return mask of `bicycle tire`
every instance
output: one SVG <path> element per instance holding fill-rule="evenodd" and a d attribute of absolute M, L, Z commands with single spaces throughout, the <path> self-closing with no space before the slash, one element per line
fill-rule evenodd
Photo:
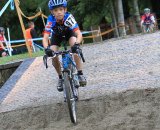
<path fill-rule="evenodd" d="M 68 72 L 64 72 L 64 87 L 66 94 L 66 99 L 68 106 L 70 118 L 72 123 L 76 123 L 77 122 L 76 111 L 76 101 L 75 101 L 71 86 L 68 74 Z"/>

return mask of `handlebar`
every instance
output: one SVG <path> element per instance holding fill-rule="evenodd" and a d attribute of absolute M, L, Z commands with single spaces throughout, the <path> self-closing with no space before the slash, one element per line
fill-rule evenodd
<path fill-rule="evenodd" d="M 53 57 L 57 56 L 62 54 L 71 53 L 71 50 L 66 50 L 62 51 L 53 52 L 55 51 L 52 52 Z"/>
<path fill-rule="evenodd" d="M 51 58 L 52 57 L 53 58 L 59 55 L 65 54 L 68 53 L 72 53 L 71 50 L 62 50 L 64 51 L 60 51 L 54 52 L 53 50 Z M 80 48 L 76 50 L 78 55 L 80 56 L 83 62 L 85 62 L 85 60 L 81 49 Z M 48 67 L 47 60 L 49 56 L 45 55 L 43 57 L 44 66 L 45 65 L 47 69 Z"/>
<path fill-rule="evenodd" d="M 82 48 L 81 50 L 80 48 L 76 50 L 78 54 L 78 56 L 79 54 L 83 62 L 85 62 L 84 55 L 83 57 Z"/>

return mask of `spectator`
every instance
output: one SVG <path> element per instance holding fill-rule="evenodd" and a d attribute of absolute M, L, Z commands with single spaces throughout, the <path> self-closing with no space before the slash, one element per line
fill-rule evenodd
<path fill-rule="evenodd" d="M 37 38 L 37 34 L 35 28 L 34 29 L 35 26 L 33 21 L 29 21 L 28 24 L 28 29 L 26 29 L 26 37 L 28 41 L 29 48 L 32 52 L 33 50 L 33 45 L 32 43 L 33 41 L 30 39 Z M 35 44 L 36 42 L 34 40 Z"/>
<path fill-rule="evenodd" d="M 0 57 L 8 56 L 7 55 L 6 49 L 7 50 L 4 46 L 3 44 L 5 41 L 4 35 L 5 31 L 3 27 L 0 27 Z"/>

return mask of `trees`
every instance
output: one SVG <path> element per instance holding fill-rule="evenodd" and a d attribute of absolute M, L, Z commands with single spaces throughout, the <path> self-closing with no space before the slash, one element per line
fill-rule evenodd
<path fill-rule="evenodd" d="M 134 16 L 137 29 L 138 32 L 141 32 L 140 21 L 140 16 L 138 4 L 138 0 L 133 0 L 131 1 L 133 4 L 133 13 L 134 11 L 133 16 Z"/>
<path fill-rule="evenodd" d="M 118 22 L 118 25 L 124 25 L 126 16 L 128 17 L 128 11 L 130 16 L 134 16 L 136 20 L 135 20 L 137 27 L 140 20 L 140 15 L 139 11 L 142 12 L 142 10 L 146 7 L 151 7 L 151 0 L 130 0 L 132 1 L 124 0 L 68 0 L 68 10 L 72 13 L 73 13 L 76 18 L 76 19 L 79 24 L 81 29 L 87 30 L 91 28 L 89 27 L 93 25 L 98 25 L 103 21 L 101 20 L 106 21 L 107 24 L 115 23 L 114 24 L 115 27 Z M 11 12 L 10 8 L 7 8 L 6 12 L 4 13 L 2 17 L 0 17 L 0 26 L 9 27 L 11 31 L 12 32 L 16 33 L 15 35 L 11 35 L 11 39 L 18 39 L 22 38 L 22 34 L 21 29 L 19 25 L 19 21 L 17 18 L 17 14 L 15 10 Z M 45 15 L 49 15 L 48 4 L 48 0 L 20 0 L 20 7 L 24 13 L 24 14 L 28 16 L 32 16 L 37 12 L 39 11 L 40 6 L 42 10 Z M 41 30 L 43 30 L 44 26 L 40 17 L 33 20 L 37 26 Z M 116 31 L 120 33 L 120 36 L 126 35 L 125 28 L 126 27 L 120 27 L 118 31 Z M 4 6 L 7 1 L 7 0 L 5 2 L 1 0 L 0 9 Z M 24 18 L 24 22 L 27 23 L 28 19 Z M 125 6 L 122 5 L 125 3 Z"/>
<path fill-rule="evenodd" d="M 18 17 L 17 19 L 17 14 L 16 10 L 11 11 L 10 7 L 8 7 L 6 11 L 3 14 L 1 18 L 0 16 L 0 26 L 2 26 L 6 28 L 9 27 L 10 29 L 11 35 L 11 39 L 22 39 L 23 37 L 22 31 L 20 25 Z M 33 16 L 35 13 L 39 11 L 39 7 L 41 7 L 42 8 L 44 12 L 49 14 L 49 11 L 45 11 L 47 10 L 47 5 L 48 1 L 40 0 L 28 0 L 24 1 L 20 0 L 20 7 L 22 11 L 23 11 L 25 15 L 29 16 Z M 0 11 L 3 7 L 7 2 L 7 0 L 0 2 Z M 24 18 L 23 17 L 25 25 L 27 26 L 28 19 Z M 38 21 L 43 22 L 41 21 L 38 18 L 33 20 L 39 23 Z M 43 24 L 38 28 L 44 27 Z M 14 34 L 14 35 L 11 34 L 15 33 Z"/>
<path fill-rule="evenodd" d="M 69 10 L 73 13 L 76 18 L 78 22 L 82 23 L 83 28 L 86 29 L 90 28 L 90 26 L 95 25 L 99 25 L 102 19 L 105 18 L 109 21 L 111 21 L 111 17 L 109 11 L 109 0 L 84 0 L 86 1 L 82 0 L 78 0 L 75 6 L 74 2 L 70 3 L 69 4 Z"/>
<path fill-rule="evenodd" d="M 117 17 L 118 25 L 120 26 L 119 29 L 120 36 L 125 36 L 126 35 L 125 26 L 124 15 L 123 11 L 123 7 L 122 0 L 115 0 L 115 6 Z"/>
<path fill-rule="evenodd" d="M 114 4 L 113 1 L 110 1 L 110 4 L 109 2 L 111 10 L 112 20 L 113 27 L 115 27 L 115 35 L 114 33 L 115 37 L 119 37 L 119 32 L 118 31 L 117 24 L 116 13 L 114 8 Z"/>

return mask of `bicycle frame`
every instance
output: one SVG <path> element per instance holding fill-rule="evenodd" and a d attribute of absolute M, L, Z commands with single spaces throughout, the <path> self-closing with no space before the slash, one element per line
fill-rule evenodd
<path fill-rule="evenodd" d="M 71 54 L 68 53 L 64 54 L 66 53 L 62 54 L 62 65 L 64 70 L 62 71 L 68 70 L 70 64 L 71 65 L 72 64 L 75 68 L 76 66 L 75 62 L 74 62 Z"/>

